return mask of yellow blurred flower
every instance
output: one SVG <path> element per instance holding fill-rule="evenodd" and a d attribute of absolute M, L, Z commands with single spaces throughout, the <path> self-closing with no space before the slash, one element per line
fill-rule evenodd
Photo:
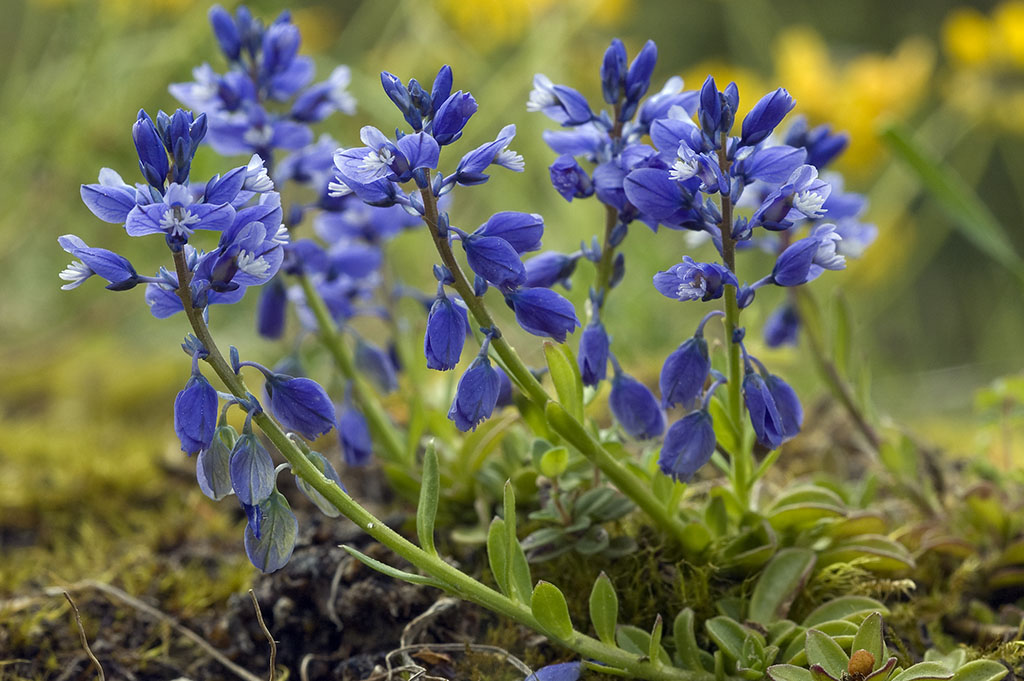
<path fill-rule="evenodd" d="M 480 50 L 485 51 L 514 42 L 523 36 L 531 26 L 547 13 L 555 10 L 587 13 L 592 21 L 600 25 L 607 26 L 615 23 L 623 17 L 632 0 L 472 0 L 439 0 L 440 12 L 462 37 Z"/>
<path fill-rule="evenodd" d="M 1024 133 L 1024 110 L 1020 107 L 1024 99 L 1024 0 L 1012 0 L 999 4 L 988 17 L 974 8 L 958 8 L 947 16 L 942 30 L 943 45 L 953 67 L 944 91 L 949 102 L 958 109 L 975 119 L 993 123 L 1010 130 Z"/>
<path fill-rule="evenodd" d="M 890 54 L 863 54 L 843 63 L 834 60 L 821 36 L 807 27 L 795 27 L 784 32 L 777 41 L 775 55 L 776 76 L 796 99 L 796 112 L 806 114 L 811 122 L 830 122 L 835 129 L 848 132 L 851 137 L 850 147 L 841 159 L 848 169 L 866 171 L 880 158 L 882 149 L 877 137 L 878 124 L 888 118 L 900 118 L 912 112 L 926 93 L 933 70 L 934 50 L 926 40 L 915 38 L 906 39 Z"/>

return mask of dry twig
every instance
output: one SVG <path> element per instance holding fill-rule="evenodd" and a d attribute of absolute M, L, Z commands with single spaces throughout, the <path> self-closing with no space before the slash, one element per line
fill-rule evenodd
<path fill-rule="evenodd" d="M 274 681 L 276 668 L 276 642 L 265 624 L 258 601 L 253 589 L 250 589 L 248 592 L 253 603 L 259 625 L 270 645 L 270 662 L 269 681 Z"/>
<path fill-rule="evenodd" d="M 63 595 L 73 610 L 76 624 L 80 637 L 83 648 L 97 671 L 100 681 L 105 681 L 105 674 L 101 664 L 92 651 L 89 644 L 82 622 L 79 609 L 68 592 L 64 590 Z"/>

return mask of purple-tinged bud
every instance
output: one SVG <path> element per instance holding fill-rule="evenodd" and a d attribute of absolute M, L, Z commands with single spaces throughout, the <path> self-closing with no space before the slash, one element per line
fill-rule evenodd
<path fill-rule="evenodd" d="M 209 11 L 208 16 L 217 40 L 222 51 L 229 61 L 236 61 L 240 55 L 241 41 L 237 25 L 231 15 L 221 5 L 214 5 Z"/>
<path fill-rule="evenodd" d="M 531 288 L 540 287 L 549 288 L 559 283 L 569 289 L 569 278 L 574 273 L 580 254 L 568 255 L 552 251 L 548 251 L 524 262 L 526 277 L 523 286 Z"/>
<path fill-rule="evenodd" d="M 631 109 L 627 119 L 620 116 L 620 120 L 628 120 L 633 114 L 639 101 L 648 90 L 652 73 L 657 59 L 657 49 L 654 41 L 648 40 L 632 62 L 626 75 L 624 84 L 626 101 L 626 109 Z"/>
<path fill-rule="evenodd" d="M 774 398 L 765 381 L 760 375 L 750 370 L 743 379 L 742 390 L 743 396 L 757 440 L 761 444 L 771 450 L 778 448 L 785 438 L 782 417 L 779 412 Z"/>
<path fill-rule="evenodd" d="M 419 110 L 414 104 L 408 90 L 399 78 L 388 72 L 382 71 L 380 75 L 382 86 L 389 98 L 402 113 L 406 121 L 417 131 L 422 130 L 422 121 Z"/>
<path fill-rule="evenodd" d="M 739 286 L 734 274 L 725 266 L 714 263 L 698 263 L 688 256 L 684 256 L 683 261 L 662 272 L 657 273 L 653 279 L 655 288 L 666 297 L 683 301 L 699 300 L 706 301 L 719 298 L 723 295 L 725 285 Z"/>
<path fill-rule="evenodd" d="M 839 270 L 845 268 L 845 257 L 837 253 L 837 243 L 841 240 L 841 236 L 837 234 L 835 225 L 823 224 L 815 228 L 811 235 L 795 242 L 786 248 L 778 258 L 772 273 L 772 281 L 779 286 L 797 286 L 808 282 L 816 278 L 825 270 Z"/>
<path fill-rule="evenodd" d="M 458 429 L 463 432 L 474 430 L 478 424 L 490 416 L 495 408 L 500 390 L 500 379 L 486 356 L 478 356 L 463 375 L 458 384 L 455 397 L 448 413 L 448 418 L 453 421 Z"/>
<path fill-rule="evenodd" d="M 282 374 L 271 374 L 267 376 L 266 390 L 270 397 L 270 409 L 285 428 L 296 432 L 311 440 L 331 430 L 334 426 L 335 409 L 325 390 L 316 382 L 308 378 L 295 378 Z"/>
<path fill-rule="evenodd" d="M 594 192 L 594 186 L 589 176 L 572 156 L 565 154 L 556 159 L 549 169 L 551 181 L 556 190 L 569 202 L 574 198 L 585 198 L 591 196 Z"/>
<path fill-rule="evenodd" d="M 137 121 L 133 124 L 132 135 L 139 159 L 140 169 L 147 182 L 156 189 L 162 192 L 169 168 L 168 155 L 155 125 L 149 115 L 143 110 L 139 110 Z"/>
<path fill-rule="evenodd" d="M 453 81 L 453 77 L 451 67 L 446 64 L 441 67 L 436 76 L 431 89 L 431 101 L 432 111 L 435 115 L 444 102 L 449 98 Z"/>
<path fill-rule="evenodd" d="M 612 387 L 609 397 L 609 405 L 613 414 L 620 425 L 631 437 L 641 440 L 659 437 L 665 431 L 665 419 L 664 414 L 653 393 L 641 382 L 621 372 L 617 371 L 612 380 Z"/>
<path fill-rule="evenodd" d="M 668 430 L 664 440 L 658 462 L 660 471 L 678 481 L 688 482 L 698 470 L 708 462 L 715 450 L 716 442 L 711 415 L 705 410 L 701 409 L 690 413 L 672 425 Z"/>
<path fill-rule="evenodd" d="M 595 319 L 584 328 L 581 335 L 577 360 L 581 374 L 583 384 L 589 386 L 596 387 L 606 376 L 610 350 L 610 341 L 604 327 L 599 320 Z"/>
<path fill-rule="evenodd" d="M 544 337 L 549 337 L 559 342 L 564 342 L 567 334 L 572 332 L 580 325 L 572 303 L 551 289 L 543 288 L 521 288 L 507 295 L 505 300 L 513 309 L 518 323 L 523 329 L 532 334 Z"/>
<path fill-rule="evenodd" d="M 514 287 L 525 281 L 525 269 L 515 248 L 503 238 L 472 234 L 462 238 L 462 244 L 466 253 L 468 263 L 473 272 L 497 287 Z"/>
<path fill-rule="evenodd" d="M 428 368 L 441 371 L 453 369 L 459 362 L 469 328 L 467 312 L 464 307 L 455 303 L 446 296 L 441 296 L 434 301 L 429 312 L 424 340 L 424 351 Z"/>
<path fill-rule="evenodd" d="M 244 535 L 244 543 L 246 552 L 253 565 L 265 573 L 271 573 L 283 567 L 289 560 L 296 544 L 298 532 L 298 522 L 285 497 L 275 490 L 271 496 L 260 504 L 256 512 L 262 518 L 259 522 L 261 529 L 259 536 L 253 529 L 251 522 L 246 528 Z"/>
<path fill-rule="evenodd" d="M 210 446 L 200 452 L 197 458 L 196 476 L 199 487 L 204 494 L 215 501 L 224 498 L 233 492 L 230 469 L 231 454 L 237 437 L 236 431 L 230 426 L 221 426 L 216 431 Z"/>
<path fill-rule="evenodd" d="M 349 406 L 342 406 L 337 413 L 337 428 L 345 462 L 348 466 L 362 466 L 368 464 L 373 452 L 373 447 L 368 425 L 364 416 L 357 410 Z"/>
<path fill-rule="evenodd" d="M 757 102 L 743 120 L 740 146 L 753 146 L 767 138 L 795 105 L 795 101 L 784 88 L 779 88 L 773 92 L 765 95 Z"/>
<path fill-rule="evenodd" d="M 270 339 L 278 339 L 282 337 L 285 329 L 287 302 L 287 293 L 283 283 L 280 278 L 274 277 L 262 288 L 257 311 L 257 330 L 260 336 Z"/>
<path fill-rule="evenodd" d="M 783 440 L 791 439 L 799 433 L 803 423 L 803 409 L 798 397 L 792 387 L 776 375 L 770 374 L 765 380 L 766 385 L 774 400 L 782 425 Z"/>
<path fill-rule="evenodd" d="M 274 492 L 275 477 L 273 460 L 256 435 L 251 432 L 245 432 L 236 440 L 231 453 L 229 467 L 232 486 L 241 503 L 248 505 L 255 506 L 270 496 Z"/>
<path fill-rule="evenodd" d="M 615 105 L 622 95 L 627 65 L 627 54 L 624 44 L 616 37 L 605 52 L 600 72 L 602 83 L 602 92 L 604 99 L 608 104 Z"/>
<path fill-rule="evenodd" d="M 437 110 L 431 126 L 431 134 L 439 145 L 447 145 L 461 138 L 463 128 L 471 117 L 477 110 L 477 102 L 469 92 L 464 93 L 460 90 L 449 96 Z"/>
<path fill-rule="evenodd" d="M 714 140 L 721 126 L 722 112 L 721 98 L 713 77 L 709 75 L 701 86 L 698 110 L 698 120 L 705 135 Z"/>
<path fill-rule="evenodd" d="M 696 336 L 687 340 L 667 357 L 661 371 L 659 385 L 662 396 L 662 406 L 667 409 L 679 404 L 690 410 L 699 400 L 711 368 L 707 344 L 703 336 Z"/>
<path fill-rule="evenodd" d="M 474 233 L 490 237 L 500 237 L 509 243 L 519 254 L 540 249 L 544 226 L 543 218 L 538 214 L 513 211 L 503 211 L 494 214 L 482 225 Z"/>
<path fill-rule="evenodd" d="M 195 368 L 184 388 L 177 394 L 174 404 L 174 429 L 179 438 L 182 451 L 191 455 L 209 447 L 214 437 L 218 414 L 218 400 L 217 391 L 198 370 Z"/>

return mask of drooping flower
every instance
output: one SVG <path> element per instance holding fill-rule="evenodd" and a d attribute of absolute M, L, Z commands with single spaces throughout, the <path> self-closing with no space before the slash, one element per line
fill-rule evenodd
<path fill-rule="evenodd" d="M 181 444 L 181 450 L 190 455 L 210 447 L 216 428 L 218 412 L 218 400 L 217 391 L 199 371 L 197 362 L 194 362 L 193 372 L 186 384 L 176 397 L 174 405 L 174 427 Z"/>
<path fill-rule="evenodd" d="M 606 377 L 607 368 L 610 352 L 610 341 L 603 325 L 597 318 L 585 326 L 581 335 L 577 360 L 580 370 L 583 384 L 587 386 L 595 386 Z"/>
<path fill-rule="evenodd" d="M 424 342 L 424 351 L 429 368 L 442 371 L 453 369 L 460 360 L 469 326 L 466 309 L 442 294 L 433 302 L 428 316 Z"/>
<path fill-rule="evenodd" d="M 702 393 L 711 369 L 707 343 L 701 334 L 688 339 L 667 357 L 662 367 L 659 382 L 663 408 L 669 408 L 681 403 L 684 407 L 692 408 Z"/>
<path fill-rule="evenodd" d="M 665 431 L 665 419 L 664 414 L 653 393 L 641 382 L 617 369 L 612 380 L 612 386 L 609 398 L 609 405 L 613 414 L 620 425 L 631 437 L 641 440 L 659 437 Z"/>
<path fill-rule="evenodd" d="M 480 355 L 473 362 L 460 379 L 456 390 L 456 394 L 448 413 L 448 418 L 453 421 L 458 429 L 463 432 L 474 430 L 478 424 L 490 416 L 495 408 L 500 390 L 500 380 L 486 355 Z"/>
<path fill-rule="evenodd" d="M 230 426 L 225 425 L 217 428 L 210 446 L 199 452 L 196 463 L 196 473 L 198 485 L 204 494 L 215 501 L 223 498 L 233 493 L 233 488 L 231 480 L 230 463 L 232 451 L 237 437 L 236 431 Z"/>
<path fill-rule="evenodd" d="M 273 459 L 250 428 L 238 437 L 232 450 L 229 463 L 231 484 L 240 502 L 255 507 L 273 493 L 275 480 Z"/>
<path fill-rule="evenodd" d="M 753 371 L 748 371 L 742 382 L 742 391 L 747 410 L 758 442 L 770 450 L 778 448 L 785 438 L 784 432 L 785 428 L 774 398 L 764 379 L 757 373 Z"/>
<path fill-rule="evenodd" d="M 283 426 L 298 433 L 311 440 L 331 430 L 334 426 L 335 409 L 325 390 L 314 380 L 303 377 L 295 378 L 282 374 L 267 372 L 266 388 L 270 399 L 270 409 Z"/>
<path fill-rule="evenodd" d="M 564 342 L 568 333 L 572 333 L 580 324 L 572 303 L 551 289 L 543 288 L 521 288 L 506 295 L 506 301 L 514 310 L 517 322 L 525 330 L 534 335 L 550 337 L 559 342 Z"/>
<path fill-rule="evenodd" d="M 772 282 L 780 286 L 797 286 L 808 282 L 816 278 L 826 270 L 839 270 L 845 268 L 845 257 L 837 252 L 837 244 L 843 239 L 836 231 L 836 226 L 832 224 L 822 224 L 815 228 L 811 235 L 792 243 L 779 255 L 771 275 Z"/>
<path fill-rule="evenodd" d="M 342 447 L 343 456 L 346 464 L 350 466 L 362 466 L 368 464 L 372 456 L 373 447 L 368 425 L 364 416 L 350 404 L 345 404 L 337 409 L 337 427 Z"/>
<path fill-rule="evenodd" d="M 690 413 L 669 427 L 664 440 L 658 461 L 659 467 L 663 473 L 679 481 L 688 482 L 698 470 L 708 462 L 715 450 L 716 440 L 711 416 L 707 410 L 701 409 Z"/>
<path fill-rule="evenodd" d="M 575 271 L 577 263 L 582 254 L 580 252 L 570 255 L 549 251 L 531 258 L 524 262 L 525 276 L 524 287 L 533 288 L 538 287 L 549 288 L 559 283 L 569 289 L 569 279 Z"/>
<path fill-rule="evenodd" d="M 567 200 L 571 202 L 573 198 L 585 198 L 591 196 L 594 192 L 593 182 L 576 160 L 568 154 L 564 154 L 556 159 L 549 168 L 551 181 L 556 190 Z"/>

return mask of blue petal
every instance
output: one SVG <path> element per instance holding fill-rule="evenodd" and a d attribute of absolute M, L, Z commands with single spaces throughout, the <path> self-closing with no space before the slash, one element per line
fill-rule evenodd
<path fill-rule="evenodd" d="M 269 497 L 274 489 L 275 480 L 273 459 L 253 433 L 243 433 L 236 441 L 231 454 L 229 465 L 231 482 L 237 496 L 242 503 L 255 506 Z"/>

